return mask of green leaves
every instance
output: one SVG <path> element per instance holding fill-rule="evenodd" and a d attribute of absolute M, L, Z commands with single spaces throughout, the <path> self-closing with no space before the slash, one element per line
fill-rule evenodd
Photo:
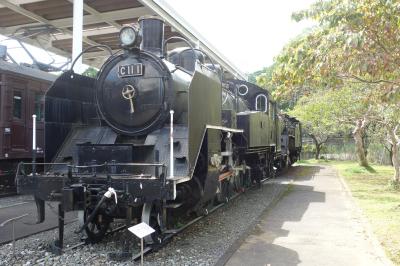
<path fill-rule="evenodd" d="M 371 86 L 382 95 L 376 99 L 387 100 L 389 95 L 398 97 L 400 84 L 400 3 L 396 1 L 372 0 L 329 0 L 316 2 L 310 9 L 294 13 L 292 17 L 296 20 L 311 19 L 316 21 L 320 25 L 289 43 L 275 59 L 275 67 L 268 82 L 268 74 L 259 79 L 262 84 L 269 84 L 276 89 L 273 95 L 281 101 L 292 101 L 304 95 L 308 95 L 323 90 L 341 88 L 355 83 Z"/>
<path fill-rule="evenodd" d="M 399 115 L 394 115 L 400 108 L 400 2 L 388 0 L 326 0 L 317 2 L 308 9 L 293 14 L 292 18 L 298 21 L 305 19 L 311 19 L 317 22 L 318 26 L 299 36 L 284 47 L 282 51 L 275 59 L 272 73 L 266 72 L 258 77 L 257 81 L 262 86 L 275 88 L 272 94 L 293 115 L 302 120 L 309 133 L 322 138 L 328 134 L 336 134 L 340 132 L 350 132 L 356 121 L 367 119 L 376 125 L 389 124 L 398 125 L 400 120 Z"/>

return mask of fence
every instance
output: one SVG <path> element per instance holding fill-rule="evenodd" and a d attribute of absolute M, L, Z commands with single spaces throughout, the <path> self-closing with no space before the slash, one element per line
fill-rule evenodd
<path fill-rule="evenodd" d="M 319 157 L 332 160 L 356 160 L 358 159 L 357 155 L 355 151 L 355 144 L 353 139 L 343 138 L 334 138 L 327 142 L 322 150 Z M 391 164 L 391 159 L 389 153 L 381 143 L 370 143 L 367 149 L 367 157 L 370 162 L 385 165 Z M 301 154 L 301 159 L 310 159 L 315 158 L 315 148 L 313 142 L 308 138 L 302 138 L 306 141 L 303 141 L 303 146 L 304 148 Z"/>

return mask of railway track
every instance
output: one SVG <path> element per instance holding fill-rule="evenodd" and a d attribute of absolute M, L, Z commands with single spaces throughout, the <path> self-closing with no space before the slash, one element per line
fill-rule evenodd
<path fill-rule="evenodd" d="M 167 245 L 172 238 L 182 232 L 189 227 L 217 210 L 223 206 L 228 203 L 222 203 L 216 206 L 215 206 L 209 211 L 207 215 L 203 215 L 191 220 L 187 223 L 178 229 L 168 231 L 162 243 L 156 247 L 152 246 L 146 246 L 144 249 L 144 255 L 148 254 L 156 250 L 158 250 Z M 123 260 L 132 259 L 136 261 L 141 258 L 141 253 L 125 252 L 116 253 L 118 252 L 112 252 L 108 254 L 108 255 L 111 260 L 119 261 Z M 85 245 L 89 244 L 91 242 L 83 240 L 83 241 L 73 244 L 68 247 L 63 249 L 63 252 L 67 252 L 78 248 Z M 111 235 L 122 230 L 126 229 L 126 225 L 120 226 L 110 231 L 105 235 Z M 229 200 L 229 201 L 233 200 L 242 194 L 243 192 L 233 195 Z M 48 230 L 56 229 L 57 227 L 56 225 L 55 227 L 47 229 Z M 264 182 L 269 179 L 266 179 L 261 181 Z M 77 219 L 74 220 L 70 222 L 76 221 Z M 29 237 L 30 235 L 24 236 Z"/>
<path fill-rule="evenodd" d="M 190 226 L 204 218 L 226 204 L 227 203 L 222 203 L 218 205 L 211 209 L 207 215 L 200 216 L 192 220 L 180 228 L 175 230 L 167 235 L 164 239 L 162 245 L 157 247 L 157 249 L 159 249 L 166 245 L 172 238 L 182 232 Z M 144 249 L 144 255 L 148 254 L 154 250 L 154 248 L 150 246 L 149 246 Z M 135 254 L 132 257 L 133 260 L 138 260 L 142 257 L 140 252 Z M 231 198 L 228 200 L 230 201 L 234 199 L 240 195 L 242 193 L 237 193 L 239 194 L 236 194 Z"/>
<path fill-rule="evenodd" d="M 18 194 L 14 191 L 0 191 L 0 198 L 11 197 L 11 196 L 15 196 Z"/>
<path fill-rule="evenodd" d="M 36 224 L 36 204 L 32 201 L 19 199 L 19 201 L 17 196 L 16 199 L 8 198 L 8 202 L 6 198 L 2 198 L 2 202 L 0 206 L 0 224 L 7 220 L 26 214 L 28 214 L 25 218 L 15 222 L 15 240 L 22 239 L 36 234 L 57 228 L 58 216 L 52 210 L 53 206 L 46 206 L 46 215 L 48 218 L 44 223 Z M 0 245 L 7 244 L 13 240 L 11 226 L 13 225 L 10 224 L 0 227 Z M 66 225 L 76 221 L 76 213 L 69 213 L 66 217 Z"/>
<path fill-rule="evenodd" d="M 171 230 L 167 231 L 166 235 L 163 242 L 156 246 L 146 246 L 144 249 L 144 254 L 146 255 L 152 252 L 160 249 L 167 245 L 173 238 L 188 228 L 192 225 L 198 222 L 209 215 L 228 203 L 233 200 L 240 196 L 244 192 L 240 192 L 235 194 L 230 198 L 228 202 L 222 203 L 213 207 L 213 208 L 209 210 L 207 214 L 195 218 L 189 221 L 178 229 Z M 108 256 L 110 260 L 119 261 L 123 261 L 129 259 L 137 260 L 141 258 L 141 253 L 131 252 L 110 252 Z M 16 240 L 22 239 L 43 232 L 52 230 L 57 229 L 57 220 L 58 218 L 56 214 L 53 209 L 54 221 L 54 225 L 50 227 L 44 228 L 40 230 L 36 230 L 28 234 L 21 235 L 16 237 Z M 71 242 L 67 247 L 63 249 L 63 253 L 70 251 L 91 243 L 85 239 L 81 239 L 78 243 L 71 244 Z M 0 210 L 9 208 L 13 207 L 24 206 L 31 206 L 32 202 L 21 202 L 17 203 L 13 203 L 7 206 L 1 207 Z M 111 235 L 122 230 L 126 229 L 126 225 L 122 225 L 106 233 L 107 235 Z M 0 245 L 8 243 L 12 241 L 12 239 L 7 239 L 7 240 L 0 242 Z M 66 222 L 66 225 L 77 221 L 77 218 L 75 218 Z M 262 184 L 271 178 L 267 178 L 261 181 Z M 253 189 L 257 186 L 254 185 L 246 190 Z M 47 206 L 51 209 L 55 207 Z M 0 231 L 0 238 L 1 236 L 1 229 Z M 68 219 L 66 216 L 66 220 Z M 53 249 L 55 251 L 57 250 Z"/>
<path fill-rule="evenodd" d="M 47 206 L 47 213 L 52 213 L 52 218 L 45 220 L 51 223 L 39 224 L 35 224 L 31 221 L 15 221 L 17 235 L 14 240 L 19 240 L 44 232 L 56 229 L 58 228 L 57 222 L 58 217 L 53 211 L 48 211 L 55 207 Z M 32 216 L 32 212 L 36 207 L 33 202 L 25 201 L 20 202 L 12 202 L 6 205 L 0 206 L 0 223 L 7 220 L 27 213 Z M 156 248 L 159 249 L 165 245 L 175 236 L 186 229 L 193 224 L 205 217 L 206 216 L 200 216 L 190 221 L 180 228 L 169 232 L 167 234 L 162 245 Z M 7 228 L 0 228 L 0 245 L 4 245 L 13 241 L 11 231 Z M 89 243 L 90 242 L 84 240 L 68 246 L 62 250 L 66 252 L 80 247 Z M 107 233 L 107 235 L 110 235 L 120 231 L 126 229 L 126 225 L 120 226 Z M 76 222 L 78 218 L 66 217 L 66 225 Z M 221 203 L 210 210 L 209 214 L 213 212 L 224 205 L 226 203 Z M 154 250 L 154 247 L 147 246 L 144 251 L 147 254 Z M 140 253 L 132 255 L 130 252 L 129 257 L 135 259 L 140 258 Z M 241 194 L 240 193 L 235 195 L 229 200 L 232 200 Z M 115 254 L 115 257 L 121 256 L 121 254 Z M 76 217 L 76 213 L 75 215 L 72 217 Z M 123 253 L 122 257 L 124 257 Z"/>
<path fill-rule="evenodd" d="M 144 255 L 146 255 L 152 252 L 160 249 L 167 245 L 172 238 L 185 230 L 195 223 L 201 220 L 214 212 L 223 206 L 227 204 L 238 197 L 245 192 L 239 192 L 234 195 L 230 198 L 228 202 L 222 203 L 213 207 L 212 209 L 208 211 L 207 215 L 203 215 L 195 218 L 184 225 L 178 229 L 167 231 L 167 235 L 161 245 L 156 246 L 158 247 L 149 246 L 145 247 L 143 251 Z M 135 261 L 139 260 L 141 257 L 141 252 L 137 252 L 139 253 L 131 254 L 121 254 L 123 259 L 124 258 L 131 258 Z M 261 179 L 260 184 L 262 184 L 271 179 L 272 178 L 266 178 L 262 180 Z M 113 254 L 113 256 L 108 256 L 112 259 L 120 260 L 120 258 L 119 258 Z M 247 189 L 253 189 L 258 185 L 254 185 Z M 285 172 L 283 171 L 282 170 L 281 174 Z"/>
<path fill-rule="evenodd" d="M 37 225 L 33 225 L 32 222 L 28 222 L 29 226 L 26 226 L 27 222 L 17 222 L 17 231 L 20 233 L 16 236 L 16 240 L 22 239 L 43 232 L 53 230 L 57 228 L 57 214 L 51 209 L 56 207 L 47 206 L 46 214 L 50 214 L 53 218 L 45 220 L 52 221 L 51 225 L 48 224 L 44 226 Z M 206 217 L 208 215 L 214 212 L 226 204 L 227 203 L 222 203 L 216 206 L 215 206 L 205 215 L 194 218 L 178 229 L 168 231 L 166 236 L 162 244 L 155 247 L 153 246 L 147 246 L 144 250 L 144 254 L 148 254 L 152 252 L 160 249 L 167 245 L 173 237 L 181 233 L 192 225 Z M 35 210 L 34 202 L 26 201 L 21 201 L 17 202 L 11 202 L 8 204 L 1 206 L 0 204 L 0 223 L 7 218 L 4 214 L 12 210 L 15 215 L 20 214 L 25 210 L 29 210 L 29 213 L 35 218 L 36 213 L 32 210 Z M 141 254 L 133 252 L 124 254 L 124 252 L 117 253 L 109 253 L 109 258 L 113 260 L 133 259 L 135 260 L 140 259 Z M 75 244 L 71 244 L 62 251 L 66 252 L 75 249 L 87 244 L 87 241 L 81 241 Z M 6 237 L 1 227 L 0 230 L 0 245 L 8 243 L 12 241 L 12 237 Z M 66 217 L 66 225 L 77 221 L 76 214 L 74 213 L 73 217 Z M 106 234 L 110 235 L 122 230 L 127 229 L 125 225 L 116 228 Z M 242 194 L 242 191 L 232 196 L 229 200 L 229 202 L 233 200 Z M 19 230 L 18 224 L 23 226 L 28 229 L 33 226 L 29 232 L 26 230 Z M 264 183 L 270 179 L 268 178 L 260 181 Z M 256 185 L 254 185 L 248 189 L 254 189 Z"/>
<path fill-rule="evenodd" d="M 288 182 L 293 175 L 291 170 L 289 175 L 285 175 L 281 178 L 264 181 L 260 189 L 253 187 L 246 189 L 245 193 L 233 196 L 228 204 L 215 206 L 207 217 L 199 217 L 183 223 L 185 225 L 170 233 L 162 245 L 157 247 L 148 247 L 144 250 L 147 263 L 158 265 L 163 261 L 168 264 L 182 264 L 191 265 L 196 263 L 203 264 L 213 264 L 236 240 L 237 236 L 244 232 L 273 199 L 277 199 L 286 188 Z M 65 237 L 65 252 L 62 256 L 57 256 L 48 249 L 49 245 L 57 234 L 57 230 L 42 233 L 16 242 L 16 257 L 12 259 L 11 246 L 3 244 L 0 248 L 0 258 L 22 264 L 29 262 L 32 264 L 45 262 L 51 264 L 105 264 L 126 265 L 127 261 L 132 261 L 132 258 L 140 260 L 140 242 L 132 235 L 125 230 L 123 225 L 118 233 L 117 223 L 113 223 L 114 230 L 101 242 L 95 245 L 86 245 L 74 232 L 77 228 L 77 223 L 66 226 Z M 125 259 L 122 255 L 125 250 L 124 243 L 128 243 L 130 253 L 125 254 Z M 110 255 L 114 254 L 118 255 L 119 259 Z"/>
<path fill-rule="evenodd" d="M 245 192 L 246 191 L 237 193 L 230 198 L 228 202 L 219 204 L 215 206 L 209 211 L 207 215 L 203 215 L 196 218 L 192 220 L 183 226 L 171 232 L 165 237 L 163 242 L 161 245 L 157 246 L 156 250 L 158 250 L 168 244 L 169 240 L 170 240 L 175 236 L 187 229 L 190 226 L 211 214 L 223 206 L 227 204 L 238 197 Z M 154 247 L 148 246 L 144 248 L 144 255 L 146 255 L 152 252 L 153 251 L 155 251 Z M 140 259 L 141 257 L 141 252 L 138 252 L 138 253 L 131 255 L 131 258 L 136 261 Z M 267 181 L 273 179 L 271 178 L 265 178 L 260 181 L 260 185 L 265 183 Z M 286 168 L 276 174 L 282 175 L 286 173 L 288 169 Z M 247 190 L 256 188 L 258 184 L 254 184 L 254 185 L 247 189 Z"/>

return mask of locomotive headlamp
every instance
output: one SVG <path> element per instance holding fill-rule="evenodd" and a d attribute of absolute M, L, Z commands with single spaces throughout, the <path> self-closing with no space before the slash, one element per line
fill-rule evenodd
<path fill-rule="evenodd" d="M 120 38 L 121 46 L 126 47 L 131 47 L 135 45 L 139 39 L 138 32 L 134 27 L 130 26 L 124 26 L 120 31 Z"/>

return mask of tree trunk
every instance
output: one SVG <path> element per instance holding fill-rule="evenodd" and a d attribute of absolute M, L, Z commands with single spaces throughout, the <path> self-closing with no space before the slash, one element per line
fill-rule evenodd
<path fill-rule="evenodd" d="M 362 140 L 364 152 L 366 159 L 368 155 L 369 142 L 367 134 L 366 134 L 364 129 L 361 131 L 363 131 L 362 134 Z"/>
<path fill-rule="evenodd" d="M 393 153 L 392 158 L 393 166 L 395 170 L 395 173 L 393 178 L 395 182 L 400 182 L 400 165 L 398 153 L 398 145 L 393 145 Z"/>
<path fill-rule="evenodd" d="M 317 161 L 320 157 L 321 144 L 316 143 L 316 151 L 315 158 Z"/>
<path fill-rule="evenodd" d="M 393 146 L 394 145 L 390 144 L 390 148 L 389 149 L 386 145 L 384 146 L 385 148 L 389 153 L 389 160 L 390 164 L 393 168 L 393 165 L 394 167 L 392 158 L 393 156 Z"/>
<path fill-rule="evenodd" d="M 316 136 L 312 134 L 310 134 L 310 136 L 313 140 L 315 145 L 316 151 L 315 155 L 315 159 L 318 160 L 319 158 L 321 146 L 321 142 L 320 144 Z"/>
<path fill-rule="evenodd" d="M 393 181 L 398 182 L 400 182 L 400 165 L 399 152 L 398 150 L 399 146 L 397 142 L 397 138 L 396 137 L 395 132 L 392 128 L 388 127 L 388 131 L 389 137 L 392 147 L 392 163 L 395 170 L 394 176 L 393 177 Z"/>
<path fill-rule="evenodd" d="M 356 123 L 356 126 L 353 132 L 353 136 L 355 141 L 356 148 L 356 152 L 359 159 L 359 164 L 364 167 L 368 167 L 369 165 L 367 159 L 365 155 L 365 151 L 363 143 L 363 133 L 365 125 L 364 124 L 362 120 L 358 120 Z"/>

